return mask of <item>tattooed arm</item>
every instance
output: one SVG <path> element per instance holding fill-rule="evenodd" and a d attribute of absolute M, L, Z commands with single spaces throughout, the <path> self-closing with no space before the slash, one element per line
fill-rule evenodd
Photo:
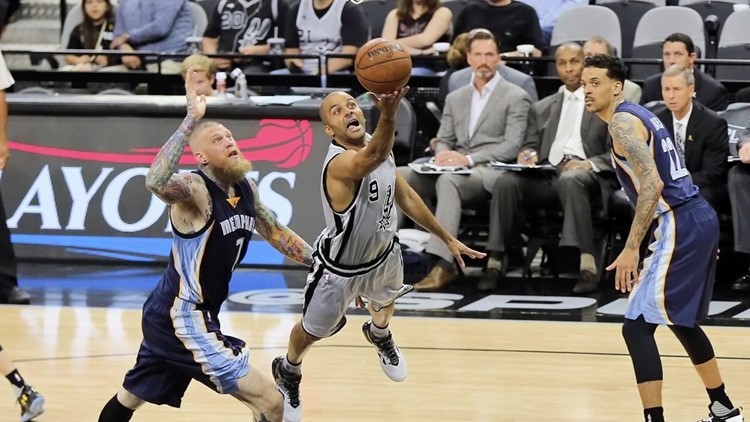
<path fill-rule="evenodd" d="M 663 188 L 663 184 L 647 142 L 648 132 L 639 119 L 628 113 L 615 113 L 609 125 L 615 151 L 627 159 L 635 173 L 639 183 L 638 197 L 635 214 L 624 250 L 618 258 L 606 269 L 610 270 L 616 268 L 616 285 L 622 292 L 631 290 L 631 281 L 636 281 L 639 250 L 641 243 L 653 221 L 660 196 Z"/>
<path fill-rule="evenodd" d="M 204 115 L 206 107 L 205 97 L 197 95 L 193 86 L 194 72 L 192 68 L 187 71 L 185 83 L 187 106 L 187 115 L 180 126 L 167 141 L 155 158 L 146 177 L 146 188 L 168 204 L 174 204 L 189 200 L 193 196 L 192 182 L 195 175 L 177 175 L 179 161 L 185 148 L 188 144 L 188 138 L 199 119 Z"/>
<path fill-rule="evenodd" d="M 296 233 L 277 220 L 276 216 L 266 206 L 261 203 L 258 189 L 255 183 L 252 179 L 247 179 L 252 189 L 254 198 L 254 203 L 256 214 L 256 229 L 260 235 L 276 249 L 287 257 L 306 266 L 311 266 L 313 262 L 312 255 L 313 251 L 311 246 L 306 242 Z"/>

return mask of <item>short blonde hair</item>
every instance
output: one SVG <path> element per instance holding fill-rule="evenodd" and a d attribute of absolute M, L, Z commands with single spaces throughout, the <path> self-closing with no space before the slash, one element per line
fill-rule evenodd
<path fill-rule="evenodd" d="M 209 77 L 215 76 L 216 68 L 212 60 L 208 57 L 204 55 L 200 54 L 192 54 L 183 60 L 181 68 L 181 74 L 184 79 L 188 69 L 192 67 L 195 72 L 204 72 Z"/>

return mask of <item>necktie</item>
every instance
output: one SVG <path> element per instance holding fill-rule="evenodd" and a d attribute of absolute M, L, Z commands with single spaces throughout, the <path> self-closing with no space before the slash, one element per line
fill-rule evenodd
<path fill-rule="evenodd" d="M 568 141 L 572 136 L 575 130 L 577 97 L 574 95 L 570 95 L 566 100 L 566 105 L 564 113 L 561 118 L 557 133 L 549 154 L 549 162 L 553 165 L 558 165 L 562 160 L 564 156 L 564 151 Z"/>
<path fill-rule="evenodd" d="M 683 132 L 684 124 L 678 121 L 675 125 L 676 129 L 675 130 L 675 143 L 676 143 L 675 147 L 679 156 L 684 163 L 684 158 L 685 144 Z"/>

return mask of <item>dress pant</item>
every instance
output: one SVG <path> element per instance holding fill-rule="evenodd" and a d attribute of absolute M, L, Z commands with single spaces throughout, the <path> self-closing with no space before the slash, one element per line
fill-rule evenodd
<path fill-rule="evenodd" d="M 734 248 L 736 252 L 741 252 L 746 254 L 750 254 L 750 164 L 736 164 L 730 169 L 728 177 L 728 191 L 730 199 L 732 214 L 734 237 Z"/>
<path fill-rule="evenodd" d="M 462 214 L 462 205 L 488 200 L 490 196 L 490 189 L 503 172 L 482 166 L 474 167 L 472 174 L 444 174 L 436 175 L 415 173 L 410 167 L 399 167 L 398 171 L 412 188 L 427 202 L 433 198 L 437 199 L 435 206 L 435 217 L 444 229 L 453 236 L 457 236 Z M 442 241 L 437 237 L 431 234 L 425 251 L 449 262 L 454 262 L 454 257 Z"/>
<path fill-rule="evenodd" d="M 507 171 L 497 180 L 493 188 L 490 209 L 491 220 L 487 250 L 506 253 L 512 239 L 515 224 L 519 218 L 518 212 L 535 213 L 538 208 L 563 208 L 563 222 L 560 246 L 568 246 L 577 248 L 583 253 L 594 254 L 596 250 L 594 238 L 592 213 L 594 209 L 602 209 L 604 192 L 613 190 L 613 183 L 609 180 L 601 177 L 591 170 L 570 170 L 558 175 L 552 172 L 515 172 Z"/>
<path fill-rule="evenodd" d="M 10 240 L 10 233 L 6 222 L 7 218 L 5 213 L 1 191 L 0 193 L 0 291 L 6 291 L 18 286 L 17 279 L 17 272 L 16 259 L 13 247 Z"/>

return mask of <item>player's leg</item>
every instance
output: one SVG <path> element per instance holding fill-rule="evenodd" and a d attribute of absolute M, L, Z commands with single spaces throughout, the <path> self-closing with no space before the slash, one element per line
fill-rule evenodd
<path fill-rule="evenodd" d="M 110 400 L 104 407 L 101 412 L 98 421 L 101 422 L 129 422 L 135 410 L 142 405 L 145 401 L 132 394 L 123 387 Z"/>
<path fill-rule="evenodd" d="M 307 352 L 316 341 L 334 334 L 340 330 L 346 324 L 345 311 L 354 296 L 349 278 L 334 274 L 325 269 L 323 263 L 316 257 L 312 270 L 308 276 L 306 284 L 302 318 L 291 330 L 287 353 L 285 356 L 278 356 L 272 363 L 272 372 L 278 389 L 284 397 L 284 420 L 288 422 L 296 422 L 301 420 L 302 408 L 299 387 L 302 377 L 302 361 Z"/>
<path fill-rule="evenodd" d="M 664 422 L 664 417 L 662 403 L 662 393 L 663 371 L 658 348 L 654 336 L 657 325 L 646 322 L 642 315 L 635 319 L 626 319 L 623 325 L 622 334 L 628 349 L 633 365 L 637 384 L 644 411 L 644 419 L 648 422 Z"/>
<path fill-rule="evenodd" d="M 14 395 L 21 408 L 21 413 L 22 421 L 29 421 L 44 412 L 44 397 L 40 394 L 31 386 L 26 383 L 11 359 L 0 345 L 0 372 L 8 379 L 13 389 Z"/>
<path fill-rule="evenodd" d="M 723 421 L 740 422 L 744 420 L 739 409 L 735 408 L 727 394 L 725 388 L 711 342 L 700 326 L 693 327 L 675 326 L 669 326 L 672 331 L 686 350 L 707 391 L 711 403 L 709 404 L 710 416 L 706 421 Z"/>
<path fill-rule="evenodd" d="M 368 310 L 372 318 L 362 326 L 364 337 L 376 348 L 379 357 L 379 361 L 382 371 L 392 380 L 398 382 L 405 380 L 408 372 L 405 358 L 395 343 L 389 327 L 389 323 L 395 312 L 395 300 L 413 290 L 412 286 L 403 284 L 403 263 L 400 250 L 400 246 L 396 244 L 385 262 L 370 274 L 358 286 L 361 290 L 357 292 L 369 299 Z"/>
<path fill-rule="evenodd" d="M 249 369 L 247 375 L 241 378 L 237 382 L 238 390 L 231 394 L 250 408 L 253 412 L 257 421 L 264 422 L 282 422 L 284 408 L 282 395 L 277 389 L 274 383 L 263 375 L 250 365 L 248 365 Z"/>

